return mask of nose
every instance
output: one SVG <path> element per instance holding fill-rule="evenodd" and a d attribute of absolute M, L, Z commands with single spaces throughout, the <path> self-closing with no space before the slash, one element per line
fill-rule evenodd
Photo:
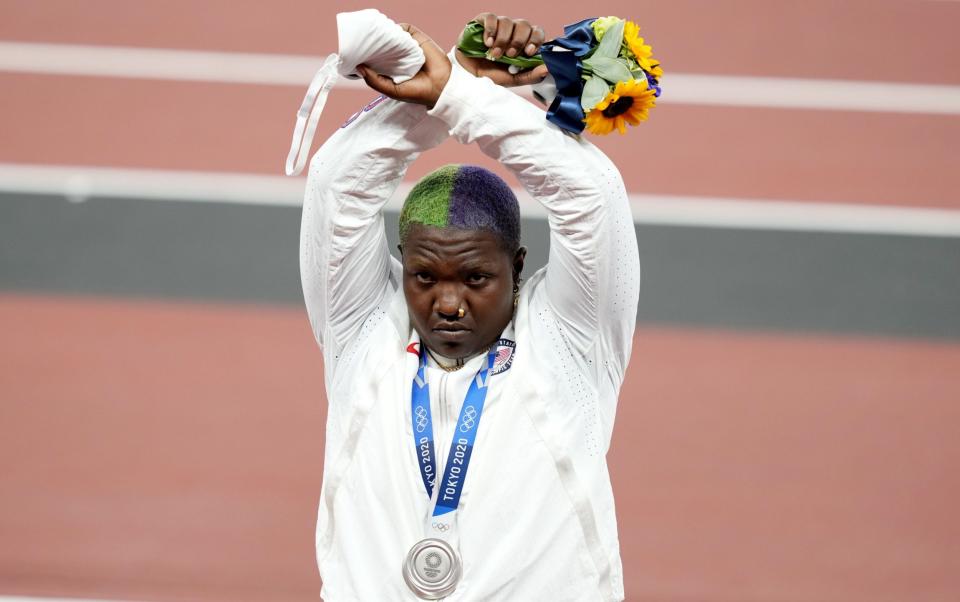
<path fill-rule="evenodd" d="M 462 305 L 462 295 L 460 294 L 459 287 L 452 285 L 445 285 L 437 287 L 438 288 L 434 306 L 435 311 L 442 317 L 446 319 L 455 319 L 459 317 L 458 314 L 459 310 Z"/>

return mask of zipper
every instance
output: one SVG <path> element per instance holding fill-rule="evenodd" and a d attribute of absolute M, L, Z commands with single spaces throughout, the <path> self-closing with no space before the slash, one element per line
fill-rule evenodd
<path fill-rule="evenodd" d="M 435 431 L 435 438 L 438 444 L 435 451 L 437 458 L 437 476 L 436 487 L 440 486 L 440 477 L 442 476 L 445 465 L 446 458 L 444 456 L 445 452 L 449 447 L 449 442 L 445 441 L 446 433 L 450 430 L 447 424 L 448 420 L 447 395 L 447 380 L 449 373 L 444 372 L 441 376 L 439 386 L 438 407 L 440 420 L 438 422 L 438 427 Z"/>

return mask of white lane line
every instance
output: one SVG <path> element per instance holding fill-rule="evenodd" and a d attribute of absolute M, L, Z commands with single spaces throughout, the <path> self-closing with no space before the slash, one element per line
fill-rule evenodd
<path fill-rule="evenodd" d="M 83 598 L 53 598 L 43 597 L 21 596 L 0 596 L 0 602 L 130 602 L 132 601 L 110 600 L 98 600 Z"/>
<path fill-rule="evenodd" d="M 296 86 L 305 88 L 323 61 L 323 57 L 103 46 L 30 43 L 0 41 L 0 71 L 65 75 L 74 75 Z M 955 115 L 960 114 L 960 86 L 814 79 L 706 75 L 675 73 L 668 73 L 664 81 L 663 104 L 765 107 L 799 109 L 868 111 Z M 358 89 L 366 87 L 362 81 L 341 79 L 337 87 Z"/>
<path fill-rule="evenodd" d="M 196 81 L 277 85 L 308 85 L 313 75 L 322 63 L 323 57 L 223 52 L 215 52 L 171 49 L 59 44 L 24 43 L 1 41 L 0 46 L 0 70 L 31 73 Z"/>
<path fill-rule="evenodd" d="M 664 103 L 822 110 L 837 110 L 954 115 L 960 114 L 960 86 L 912 84 L 879 82 L 800 79 L 796 78 L 750 77 L 679 74 L 664 82 Z"/>
<path fill-rule="evenodd" d="M 849 233 L 960 237 L 960 210 L 774 200 L 631 194 L 630 199 L 634 220 L 639 224 L 771 230 L 844 232 Z M 305 178 L 227 173 L 34 165 L 0 163 L 0 193 L 27 193 L 61 196 L 68 201 L 80 203 L 92 197 L 124 198 L 190 202 L 216 202 L 297 207 L 302 204 Z M 547 213 L 525 190 L 515 189 L 524 217 L 545 218 Z M 398 211 L 413 182 L 404 182 L 388 202 L 387 211 Z"/>
<path fill-rule="evenodd" d="M 960 237 L 960 210 L 870 205 L 771 200 L 631 194 L 630 198 L 635 223 L 642 224 L 772 230 L 834 232 L 868 234 L 888 234 L 945 237 Z"/>

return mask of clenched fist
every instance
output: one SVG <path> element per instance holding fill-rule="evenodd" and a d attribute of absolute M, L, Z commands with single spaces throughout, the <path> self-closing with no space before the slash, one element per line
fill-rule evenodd
<path fill-rule="evenodd" d="M 446 55 L 434 40 L 412 24 L 400 23 L 401 27 L 414 38 L 424 52 L 425 62 L 420 71 L 408 81 L 396 85 L 390 77 L 378 74 L 364 64 L 358 65 L 357 70 L 369 87 L 393 99 L 420 104 L 433 108 L 449 78 L 452 67 Z M 536 54 L 545 38 L 543 29 L 524 20 L 497 16 L 492 13 L 481 13 L 474 20 L 484 25 L 484 37 L 492 59 L 505 55 L 512 57 L 524 53 L 529 56 Z M 457 50 L 456 54 L 458 62 L 468 71 L 478 77 L 487 77 L 498 84 L 507 87 L 533 84 L 542 81 L 547 74 L 547 67 L 542 65 L 530 70 L 513 74 L 508 71 L 508 66 L 485 58 L 469 58 Z"/>

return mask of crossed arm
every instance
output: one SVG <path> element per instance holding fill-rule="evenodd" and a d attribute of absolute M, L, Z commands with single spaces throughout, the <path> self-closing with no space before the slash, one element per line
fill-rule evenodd
<path fill-rule="evenodd" d="M 544 281 L 545 301 L 564 327 L 570 344 L 585 354 L 600 340 L 618 355 L 629 355 L 637 302 L 639 275 L 637 245 L 629 205 L 619 172 L 609 159 L 591 143 L 568 135 L 545 120 L 542 110 L 495 83 L 491 77 L 478 77 L 453 54 L 439 58 L 422 42 L 428 62 L 419 76 L 442 79 L 440 90 L 434 94 L 434 82 L 422 81 L 419 100 L 385 101 L 333 135 L 312 159 L 301 227 L 301 271 L 305 300 L 314 332 L 320 345 L 343 347 L 392 288 L 390 280 L 391 262 L 383 226 L 382 208 L 402 179 L 409 165 L 423 152 L 441 143 L 450 134 L 464 144 L 476 143 L 483 152 L 509 168 L 529 193 L 547 209 L 551 233 L 549 261 Z M 398 94 L 369 71 L 363 74 L 372 87 Z"/>

